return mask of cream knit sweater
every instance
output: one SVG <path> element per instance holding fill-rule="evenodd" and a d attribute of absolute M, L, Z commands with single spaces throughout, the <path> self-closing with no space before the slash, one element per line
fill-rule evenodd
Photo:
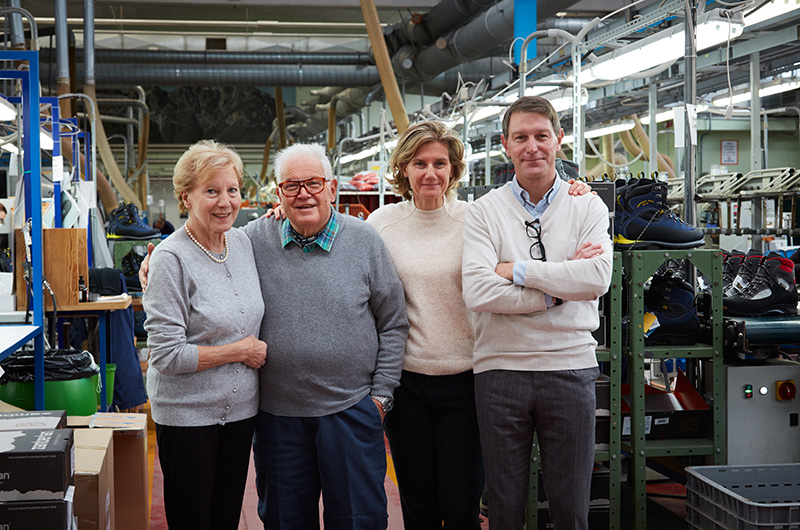
<path fill-rule="evenodd" d="M 475 335 L 474 372 L 478 373 L 494 369 L 528 371 L 575 370 L 596 366 L 595 341 L 590 333 L 599 326 L 597 298 L 608 290 L 612 268 L 613 247 L 608 232 L 608 210 L 599 197 L 591 194 L 576 197 L 568 195 L 568 186 L 562 186 L 553 201 L 540 219 L 542 244 L 546 247 L 547 262 L 530 260 L 529 251 L 532 241 L 527 235 L 524 222 L 533 219 L 506 185 L 490 192 L 473 203 L 466 218 L 465 243 L 463 258 L 463 293 L 467 308 L 475 312 Z M 528 260 L 524 288 L 495 274 L 496 264 Z M 585 242 L 602 243 L 604 253 L 591 259 L 571 259 Z M 563 305 L 547 308 L 544 293 L 563 299 Z"/>
<path fill-rule="evenodd" d="M 449 200 L 442 207 L 432 211 L 418 210 L 411 201 L 385 205 L 369 215 L 367 221 L 376 228 L 384 240 L 404 288 L 408 318 L 410 326 L 404 361 L 403 369 L 427 375 L 449 375 L 468 371 L 472 368 L 473 332 L 470 317 L 463 300 L 461 289 L 461 273 L 464 221 L 469 205 L 463 201 Z"/>

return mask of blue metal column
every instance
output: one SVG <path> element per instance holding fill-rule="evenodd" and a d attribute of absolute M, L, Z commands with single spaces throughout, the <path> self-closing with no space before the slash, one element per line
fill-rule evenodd
<path fill-rule="evenodd" d="M 514 57 L 516 62 L 519 63 L 521 51 L 521 46 L 526 37 L 537 30 L 537 0 L 514 0 Z M 529 57 L 536 57 L 536 41 L 534 40 L 529 44 L 527 55 Z"/>

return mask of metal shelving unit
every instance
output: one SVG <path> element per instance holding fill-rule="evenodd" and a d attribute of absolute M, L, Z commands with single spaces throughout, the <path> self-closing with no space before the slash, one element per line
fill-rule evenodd
<path fill-rule="evenodd" d="M 648 459 L 658 457 L 706 457 L 710 464 L 719 465 L 725 462 L 725 433 L 722 322 L 722 252 L 715 250 L 700 250 L 683 251 L 627 251 L 623 253 L 623 263 L 627 278 L 630 323 L 628 340 L 623 349 L 628 362 L 631 406 L 631 438 L 622 445 L 631 455 L 631 483 L 633 492 L 634 528 L 644 530 L 647 526 L 645 475 Z M 685 346 L 647 346 L 644 339 L 644 286 L 649 277 L 668 259 L 686 259 L 708 278 L 714 278 L 709 315 L 712 330 L 710 343 Z M 652 359 L 673 359 L 686 358 L 690 379 L 697 385 L 701 373 L 705 389 L 714 397 L 711 407 L 713 429 L 709 438 L 646 440 L 644 361 Z"/>
<path fill-rule="evenodd" d="M 19 80 L 22 93 L 21 116 L 21 128 L 23 135 L 23 156 L 24 200 L 27 218 L 31 223 L 31 281 L 33 286 L 31 302 L 33 325 L 0 325 L 0 360 L 4 359 L 23 345 L 33 340 L 34 346 L 35 405 L 38 410 L 44 409 L 44 309 L 42 287 L 43 256 L 42 248 L 41 185 L 41 162 L 39 128 L 39 57 L 37 51 L 5 51 L 0 51 L 0 61 L 10 61 L 27 64 L 28 69 L 7 70 L 0 72 L 0 78 Z"/>

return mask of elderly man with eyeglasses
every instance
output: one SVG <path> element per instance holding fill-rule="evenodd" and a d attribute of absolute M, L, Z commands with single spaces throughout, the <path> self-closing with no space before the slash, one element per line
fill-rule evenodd
<path fill-rule="evenodd" d="M 252 242 L 265 308 L 259 338 L 270 345 L 266 363 L 260 371 L 260 402 L 253 445 L 260 516 L 266 528 L 277 530 L 305 530 L 319 527 L 319 500 L 322 493 L 325 529 L 386 529 L 388 518 L 384 480 L 387 466 L 382 422 L 393 403 L 393 391 L 399 384 L 408 330 L 403 288 L 381 236 L 367 223 L 332 209 L 338 187 L 323 147 L 315 144 L 295 144 L 280 151 L 275 157 L 275 174 L 286 219 L 279 223 L 263 216 L 242 228 Z M 149 255 L 141 265 L 140 280 L 145 288 L 149 269 Z"/>
<path fill-rule="evenodd" d="M 337 184 L 322 145 L 295 144 L 279 152 L 274 163 L 278 188 L 286 219 L 279 223 L 262 217 L 243 228 L 252 241 L 266 305 L 260 338 L 269 344 L 269 355 L 260 375 L 260 406 L 254 444 L 260 515 L 266 527 L 284 530 L 318 528 L 320 491 L 323 499 L 325 528 L 386 528 L 388 520 L 384 484 L 386 461 L 382 424 L 400 378 L 408 328 L 403 290 L 389 255 L 378 233 L 363 221 L 333 211 Z"/>
<path fill-rule="evenodd" d="M 608 233 L 608 210 L 597 195 L 570 196 L 557 171 L 556 157 L 563 135 L 557 114 L 548 101 L 538 97 L 520 97 L 504 114 L 501 141 L 517 172 L 512 181 L 478 199 L 467 213 L 462 275 L 464 301 L 475 314 L 474 366 L 476 403 L 486 471 L 490 528 L 520 530 L 525 526 L 530 457 L 534 433 L 538 435 L 544 485 L 552 521 L 558 530 L 584 530 L 588 529 L 589 492 L 594 454 L 595 395 L 594 382 L 599 374 L 592 331 L 598 327 L 598 298 L 609 288 L 612 266 L 612 243 Z"/>

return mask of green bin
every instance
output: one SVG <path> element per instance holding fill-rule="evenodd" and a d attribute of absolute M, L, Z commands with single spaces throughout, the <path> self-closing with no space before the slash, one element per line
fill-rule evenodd
<path fill-rule="evenodd" d="M 92 381 L 98 376 L 65 381 L 45 381 L 44 385 L 45 393 L 45 410 L 65 410 L 67 415 L 84 416 L 91 415 L 97 412 L 96 383 Z M 26 410 L 35 410 L 35 391 L 33 382 L 10 382 L 0 386 L 0 400 Z"/>
<path fill-rule="evenodd" d="M 106 406 L 110 406 L 113 400 L 113 395 L 115 375 L 116 365 L 111 363 L 106 363 Z M 94 383 L 96 398 L 96 403 L 98 407 L 102 404 L 102 393 L 99 387 L 99 375 L 95 375 L 90 378 Z"/>

